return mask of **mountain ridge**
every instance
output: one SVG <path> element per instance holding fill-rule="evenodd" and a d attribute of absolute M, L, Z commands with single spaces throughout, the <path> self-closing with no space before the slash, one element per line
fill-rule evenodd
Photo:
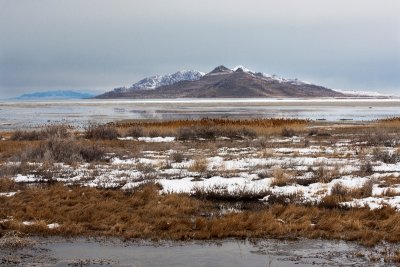
<path fill-rule="evenodd" d="M 253 98 L 263 97 L 265 98 L 274 97 L 343 97 L 347 95 L 328 88 L 296 79 L 287 79 L 275 75 L 271 75 L 260 72 L 255 72 L 240 65 L 230 69 L 222 65 L 215 68 L 206 74 L 195 71 L 196 75 L 191 75 L 187 76 L 181 75 L 176 79 L 169 79 L 165 84 L 152 82 L 150 86 L 143 88 L 134 85 L 145 84 L 149 78 L 160 77 L 165 76 L 153 76 L 143 79 L 129 88 L 117 88 L 111 91 L 98 96 L 95 98 L 236 98 L 245 97 Z M 163 79 L 157 78 L 161 81 Z"/>

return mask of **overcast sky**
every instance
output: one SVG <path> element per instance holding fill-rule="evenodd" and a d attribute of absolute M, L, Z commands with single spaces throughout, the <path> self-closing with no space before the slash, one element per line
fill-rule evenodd
<path fill-rule="evenodd" d="M 221 64 L 231 67 L 241 64 L 251 69 L 290 78 L 297 78 L 336 89 L 348 89 L 400 93 L 400 0 L 278 0 L 274 1 L 260 0 L 235 1 L 229 0 L 15 0 L 0 0 L 0 98 L 14 96 L 24 92 L 67 89 L 103 92 L 119 86 L 129 85 L 146 76 L 174 72 L 181 69 L 194 69 L 206 72 Z"/>

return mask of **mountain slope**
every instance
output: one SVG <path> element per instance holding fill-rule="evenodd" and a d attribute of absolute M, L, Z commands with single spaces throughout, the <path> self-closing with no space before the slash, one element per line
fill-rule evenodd
<path fill-rule="evenodd" d="M 205 74 L 199 71 L 189 70 L 183 70 L 172 74 L 160 75 L 148 77 L 143 79 L 129 87 L 128 88 L 124 87 L 113 89 L 119 92 L 128 92 L 138 90 L 150 90 L 155 89 L 159 87 L 173 84 L 177 82 L 185 80 L 194 81 L 199 79 Z"/>
<path fill-rule="evenodd" d="M 219 66 L 207 74 L 195 80 L 184 80 L 160 86 L 150 90 L 127 90 L 123 91 L 115 90 L 99 96 L 97 98 L 239 98 L 241 97 L 246 98 L 293 97 L 342 97 L 346 95 L 327 88 L 300 81 L 296 79 L 292 80 L 269 75 L 261 73 L 257 73 L 240 66 L 230 69 L 223 66 Z"/>

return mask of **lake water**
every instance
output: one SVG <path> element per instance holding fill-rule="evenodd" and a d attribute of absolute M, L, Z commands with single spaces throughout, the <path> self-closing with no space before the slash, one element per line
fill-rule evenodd
<path fill-rule="evenodd" d="M 20 128 L 31 128 L 45 124 L 66 122 L 75 126 L 81 126 L 91 122 L 101 123 L 127 119 L 151 119 L 158 120 L 212 118 L 235 118 L 239 119 L 252 118 L 299 118 L 316 120 L 339 121 L 344 120 L 361 121 L 392 117 L 400 117 L 400 99 L 283 99 L 198 99 L 164 100 L 92 100 L 43 101 L 38 102 L 28 101 L 0 101 L 0 130 L 8 130 Z"/>

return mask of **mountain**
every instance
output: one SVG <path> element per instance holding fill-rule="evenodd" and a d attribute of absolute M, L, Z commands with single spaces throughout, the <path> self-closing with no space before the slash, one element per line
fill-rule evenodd
<path fill-rule="evenodd" d="M 135 84 L 129 88 L 118 88 L 98 96 L 95 98 L 199 98 L 248 98 L 313 97 L 345 97 L 345 94 L 320 86 L 316 85 L 296 79 L 287 79 L 276 76 L 250 70 L 242 66 L 238 66 L 232 69 L 226 67 L 221 65 L 215 68 L 210 72 L 205 75 L 197 71 L 198 75 L 177 75 L 182 79 L 165 78 L 169 82 L 162 83 L 163 79 L 154 77 L 168 77 L 172 76 L 155 76 L 144 79 Z"/>
<path fill-rule="evenodd" d="M 194 81 L 200 79 L 205 74 L 199 71 L 189 70 L 183 70 L 172 74 L 160 75 L 148 77 L 143 79 L 129 87 L 123 87 L 114 89 L 114 91 L 119 92 L 129 92 L 137 90 L 150 90 L 155 89 L 161 86 L 171 85 L 180 81 L 184 81 L 185 80 L 190 81 Z"/>
<path fill-rule="evenodd" d="M 20 96 L 14 99 L 23 100 L 46 99 L 79 99 L 90 98 L 94 96 L 93 94 L 73 91 L 46 91 L 44 92 L 37 92 L 24 94 Z"/>

